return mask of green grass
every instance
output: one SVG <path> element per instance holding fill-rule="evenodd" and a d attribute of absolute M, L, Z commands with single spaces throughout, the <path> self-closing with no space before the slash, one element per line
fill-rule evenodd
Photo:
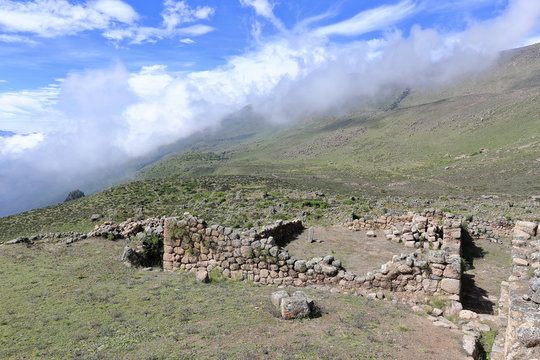
<path fill-rule="evenodd" d="M 483 358 L 487 360 L 491 359 L 491 352 L 493 345 L 494 342 L 498 332 L 499 331 L 495 329 L 487 332 L 482 333 L 480 338 L 479 341 L 485 353 Z"/>
<path fill-rule="evenodd" d="M 402 351 L 402 345 L 394 341 L 403 330 L 394 328 L 396 319 L 410 327 L 413 315 L 392 306 L 349 295 L 335 296 L 325 292 L 308 292 L 322 309 L 322 317 L 300 321 L 284 321 L 275 316 L 276 311 L 270 300 L 270 294 L 275 289 L 222 279 L 213 272 L 211 284 L 195 284 L 194 276 L 186 273 L 147 272 L 125 267 L 119 260 L 124 244 L 102 240 L 86 240 L 70 246 L 59 247 L 53 244 L 44 244 L 29 248 L 19 245 L 0 248 L 0 277 L 2 281 L 0 303 L 0 358 L 86 359 L 123 358 L 135 359 L 164 358 L 217 358 L 230 359 L 263 357 L 295 359 L 334 358 L 380 359 L 393 358 Z"/>

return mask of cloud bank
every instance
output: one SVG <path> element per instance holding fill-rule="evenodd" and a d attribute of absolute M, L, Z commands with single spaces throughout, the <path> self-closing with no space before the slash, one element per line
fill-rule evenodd
<path fill-rule="evenodd" d="M 315 18 L 298 29 L 283 32 L 243 55 L 231 57 L 225 64 L 212 70 L 182 73 L 169 73 L 166 67 L 158 64 L 144 67 L 138 72 L 130 73 L 120 64 L 103 69 L 68 75 L 58 90 L 57 103 L 45 107 L 54 113 L 58 130 L 17 139 L 18 143 L 0 143 L 0 204 L 14 204 L 0 208 L 0 215 L 43 204 L 38 192 L 49 188 L 66 193 L 89 179 L 95 179 L 131 159 L 146 154 L 201 130 L 218 127 L 223 118 L 249 104 L 269 121 L 289 123 L 306 116 L 344 107 L 359 98 L 368 97 L 375 98 L 390 86 L 411 87 L 432 87 L 446 84 L 462 76 L 483 70 L 496 59 L 498 51 L 512 47 L 524 40 L 539 23 L 540 3 L 522 0 L 511 2 L 499 16 L 488 21 L 473 23 L 463 31 L 446 33 L 414 26 L 407 36 L 391 27 L 392 23 L 409 15 L 414 9 L 408 0 L 391 7 L 384 6 L 361 13 L 341 22 L 317 27 Z M 212 12 L 204 8 L 186 9 L 176 5 L 163 25 L 164 29 L 192 19 L 210 17 Z M 331 37 L 371 31 L 378 27 L 372 18 L 380 18 L 381 28 L 389 29 L 384 37 L 367 41 L 333 42 Z M 274 15 L 264 1 L 241 1 L 247 5 L 253 6 L 259 15 L 273 22 Z M 12 108 L 26 110 L 32 103 L 20 105 L 0 97 L 0 111 Z M 22 193 L 27 194 L 24 201 L 15 202 Z"/>
<path fill-rule="evenodd" d="M 147 42 L 154 42 L 159 39 L 181 36 L 194 36 L 203 35 L 215 29 L 205 24 L 192 24 L 201 20 L 208 20 L 214 13 L 214 9 L 207 6 L 190 7 L 186 1 L 165 0 L 163 4 L 162 23 L 160 27 L 141 26 L 138 21 L 142 18 L 129 4 L 121 0 L 96 0 L 73 3 L 67 0 L 40 0 L 24 1 L 0 0 L 0 42 L 18 42 L 32 44 L 37 42 L 29 36 L 35 36 L 43 38 L 51 38 L 69 35 L 74 35 L 86 31 L 99 30 L 105 38 L 116 42 L 127 41 L 132 44 L 137 44 Z"/>

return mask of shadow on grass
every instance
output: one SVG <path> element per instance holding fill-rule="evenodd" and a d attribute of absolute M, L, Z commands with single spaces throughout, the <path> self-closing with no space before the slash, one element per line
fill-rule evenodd
<path fill-rule="evenodd" d="M 469 233 L 465 229 L 462 233 L 462 257 L 464 261 L 464 267 L 462 277 L 462 285 L 461 300 L 464 309 L 473 311 L 478 313 L 493 314 L 494 303 L 488 299 L 488 292 L 476 285 L 475 279 L 475 275 L 468 271 L 475 269 L 474 264 L 475 260 L 485 257 L 486 253 L 484 249 L 476 245 Z"/>

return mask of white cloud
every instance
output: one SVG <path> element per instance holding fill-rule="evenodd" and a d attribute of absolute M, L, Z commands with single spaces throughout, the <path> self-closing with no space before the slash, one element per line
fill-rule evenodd
<path fill-rule="evenodd" d="M 13 43 L 26 43 L 32 45 L 37 43 L 33 40 L 25 36 L 16 35 L 0 34 L 0 42 Z"/>
<path fill-rule="evenodd" d="M 182 39 L 179 41 L 185 44 L 194 44 L 195 42 L 195 41 L 189 38 L 186 38 Z"/>
<path fill-rule="evenodd" d="M 252 7 L 255 11 L 256 14 L 269 20 L 277 29 L 281 31 L 285 31 L 285 28 L 282 22 L 277 18 L 273 12 L 274 5 L 267 0 L 239 0 L 241 5 L 244 7 Z"/>
<path fill-rule="evenodd" d="M 28 115 L 34 116 L 38 114 L 42 113 L 51 108 L 56 104 L 58 95 L 60 90 L 57 84 L 52 84 L 48 86 L 37 90 L 27 90 L 16 92 L 8 92 L 0 93 L 0 117 L 5 119 L 11 116 L 23 118 Z M 4 79 L 0 82 L 6 82 Z"/>
<path fill-rule="evenodd" d="M 190 7 L 186 1 L 165 0 L 163 4 L 162 23 L 159 27 L 144 26 L 138 23 L 140 17 L 130 5 L 120 0 L 91 0 L 73 3 L 67 0 L 34 0 L 23 2 L 8 0 L 0 0 L 0 42 L 36 43 L 29 36 L 48 38 L 75 34 L 86 31 L 100 30 L 105 38 L 114 41 L 120 41 L 127 40 L 135 44 L 146 42 L 155 42 L 161 39 L 179 36 L 200 36 L 214 30 L 211 26 L 203 24 L 196 24 L 197 21 L 209 20 L 216 10 L 207 6 Z"/>
<path fill-rule="evenodd" d="M 535 44 L 540 43 L 540 35 L 536 35 L 538 36 L 533 36 L 526 39 L 521 43 L 521 46 L 526 46 Z"/>
<path fill-rule="evenodd" d="M 61 178 L 65 186 L 102 173 L 106 167 L 118 167 L 131 157 L 146 154 L 161 146 L 189 136 L 196 132 L 218 127 L 223 118 L 249 104 L 267 119 L 280 122 L 290 122 L 310 115 L 342 110 L 359 99 L 384 95 L 387 87 L 435 87 L 487 68 L 497 56 L 497 51 L 523 41 L 534 29 L 540 14 L 540 3 L 532 4 L 527 0 L 513 1 L 497 18 L 471 25 L 462 32 L 446 33 L 414 26 L 406 38 L 399 32 L 387 33 L 385 38 L 334 44 L 327 36 L 333 34 L 351 34 L 378 26 L 370 20 L 366 23 L 355 15 L 355 21 L 338 23 L 336 27 L 326 26 L 309 30 L 296 36 L 292 34 L 266 42 L 252 51 L 230 58 L 225 65 L 206 71 L 171 73 L 162 65 L 152 65 L 130 74 L 120 65 L 109 68 L 68 75 L 61 84 L 57 102 L 33 101 L 24 94 L 6 93 L 0 95 L 0 111 L 18 113 L 20 119 L 40 118 L 41 112 L 57 121 L 56 132 L 48 132 L 38 146 L 17 154 L 17 162 L 10 156 L 0 157 L 0 203 L 7 203 L 21 179 L 30 173 L 41 180 Z M 34 182 L 18 192 L 35 190 Z M 71 179 L 64 178 L 64 174 L 70 174 Z M 382 18 L 383 25 L 389 22 Z"/>
<path fill-rule="evenodd" d="M 0 83 L 7 83 L 7 80 L 3 79 L 0 79 Z"/>
<path fill-rule="evenodd" d="M 164 5 L 164 9 L 161 14 L 163 19 L 161 27 L 155 27 L 133 26 L 125 28 L 115 29 L 110 29 L 104 32 L 104 36 L 109 39 L 115 41 L 129 40 L 133 44 L 140 44 L 146 42 L 154 42 L 166 38 L 171 38 L 179 36 L 200 36 L 209 33 L 215 29 L 211 26 L 202 24 L 186 25 L 200 20 L 207 20 L 214 14 L 215 10 L 206 6 L 202 7 L 192 8 L 184 1 L 165 0 Z"/>
<path fill-rule="evenodd" d="M 387 5 L 361 12 L 349 19 L 336 23 L 318 28 L 314 31 L 314 35 L 318 36 L 341 35 L 349 36 L 358 35 L 383 28 L 393 24 L 412 14 L 415 6 L 410 0 L 406 0 L 394 5 Z"/>
<path fill-rule="evenodd" d="M 11 155 L 11 156 L 16 155 L 15 156 L 35 147 L 44 140 L 43 134 L 39 133 L 23 135 L 15 135 L 8 137 L 0 137 L 0 154 L 4 156 Z"/>
<path fill-rule="evenodd" d="M 73 4 L 66 0 L 36 0 L 23 2 L 4 0 L 0 2 L 0 29 L 5 33 L 27 33 L 42 37 L 53 37 L 74 34 L 89 30 L 105 30 L 115 23 L 132 24 L 139 17 L 130 5 L 120 0 L 98 0 L 80 4 Z"/>
<path fill-rule="evenodd" d="M 160 65 L 155 65 L 143 67 L 139 73 L 131 74 L 128 81 L 131 90 L 140 98 L 151 98 L 160 95 L 162 91 L 173 79 L 171 76 L 166 73 L 166 66 Z"/>
<path fill-rule="evenodd" d="M 193 22 L 196 20 L 208 20 L 215 10 L 207 6 L 192 9 L 185 1 L 181 1 L 165 0 L 162 15 L 164 28 L 170 31 L 177 27 L 178 25 Z"/>

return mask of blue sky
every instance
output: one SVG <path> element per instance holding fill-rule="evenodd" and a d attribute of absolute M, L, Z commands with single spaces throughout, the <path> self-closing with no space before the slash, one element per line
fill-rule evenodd
<path fill-rule="evenodd" d="M 95 25 L 96 29 L 81 30 L 75 25 L 51 33 L 36 26 L 36 31 L 4 25 L 0 14 L 0 33 L 13 42 L 0 41 L 0 53 L 2 57 L 0 64 L 0 91 L 31 89 L 47 85 L 71 72 L 104 67 L 113 62 L 121 62 L 131 71 L 135 71 L 146 65 L 160 64 L 167 65 L 170 71 L 193 71 L 211 69 L 225 63 L 230 56 L 238 55 L 256 46 L 259 40 L 253 34 L 255 25 L 261 28 L 260 39 L 281 35 L 280 31 L 269 19 L 257 14 L 255 8 L 237 0 L 215 1 L 192 1 L 184 3 L 192 8 L 208 8 L 212 10 L 207 18 L 187 22 L 179 26 L 201 25 L 208 26 L 207 32 L 200 34 L 189 34 L 166 35 L 161 38 L 147 39 L 139 43 L 132 43 L 133 39 L 113 40 L 103 36 L 108 30 L 131 26 L 119 20 L 113 18 L 107 26 Z M 383 31 L 393 28 L 401 29 L 406 34 L 415 23 L 425 27 L 454 31 L 464 29 L 470 21 L 480 21 L 496 16 L 508 4 L 504 1 L 421 1 L 411 2 L 414 8 L 407 14 L 384 26 L 365 33 L 344 36 L 336 34 L 330 38 L 337 43 L 380 37 Z M 286 30 L 292 31 L 297 24 L 309 18 L 325 15 L 315 26 L 321 26 L 338 23 L 371 8 L 386 5 L 397 5 L 397 1 L 372 1 L 344 0 L 340 1 L 303 0 L 299 1 L 276 1 L 271 8 Z M 160 1 L 129 1 L 125 2 L 136 15 L 135 26 L 160 28 L 163 22 L 164 3 Z M 0 0 L 0 12 L 14 3 L 31 3 L 34 1 L 10 1 Z M 40 7 L 53 9 L 52 3 L 70 3 L 66 1 L 35 1 Z M 84 5 L 92 2 L 77 1 Z"/>
<path fill-rule="evenodd" d="M 0 138 L 0 215 L 14 211 L 1 206 L 19 199 L 22 192 L 30 196 L 52 185 L 68 189 L 97 173 L 209 128 L 219 128 L 222 118 L 248 105 L 270 122 L 290 123 L 314 114 L 340 112 L 359 98 L 376 98 L 387 95 L 388 88 L 434 88 L 483 71 L 496 60 L 500 51 L 540 41 L 540 0 L 396 0 L 392 1 L 252 0 L 0 0 L 0 131 L 7 131 Z"/>

